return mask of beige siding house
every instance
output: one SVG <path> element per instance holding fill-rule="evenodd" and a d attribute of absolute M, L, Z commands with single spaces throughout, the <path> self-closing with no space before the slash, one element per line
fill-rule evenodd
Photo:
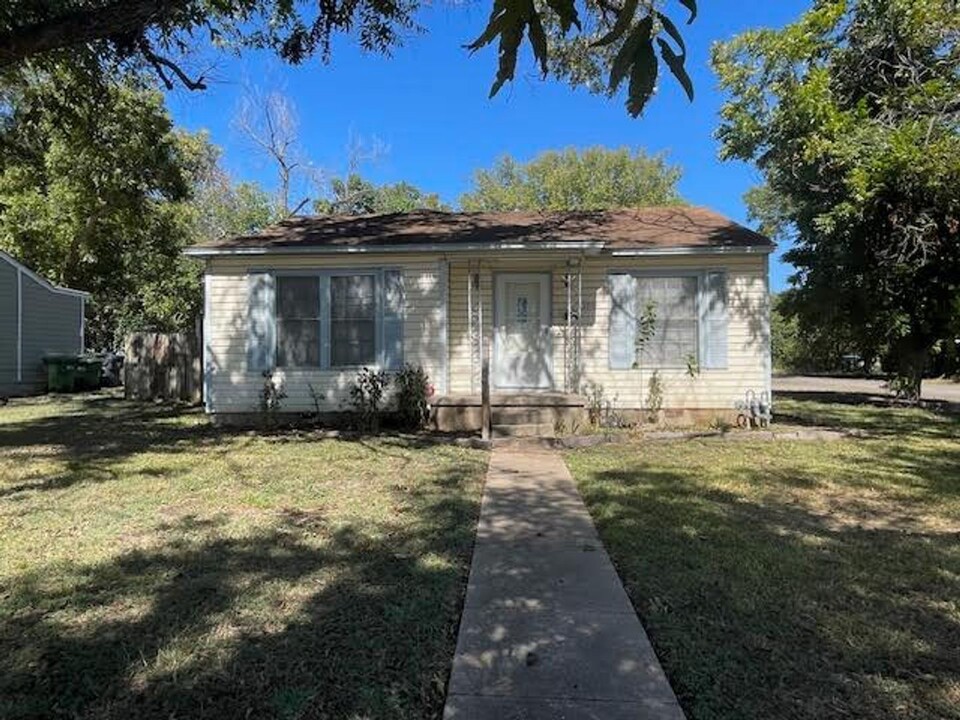
<path fill-rule="evenodd" d="M 348 409 L 349 389 L 360 366 L 396 369 L 407 363 L 422 366 L 430 376 L 445 425 L 468 427 L 476 421 L 484 356 L 488 357 L 494 404 L 583 406 L 583 396 L 599 386 L 612 406 L 626 412 L 642 409 L 654 370 L 663 381 L 665 410 L 672 414 L 705 418 L 730 413 L 749 390 L 759 395 L 770 390 L 768 256 L 773 247 L 768 239 L 703 208 L 670 207 L 635 210 L 571 213 L 449 213 L 422 211 L 401 215 L 290 219 L 257 234 L 191 247 L 187 254 L 205 259 L 205 408 L 216 415 L 254 412 L 266 373 L 285 389 L 284 410 L 298 412 Z M 647 318 L 653 334 L 637 347 L 638 319 Z"/>

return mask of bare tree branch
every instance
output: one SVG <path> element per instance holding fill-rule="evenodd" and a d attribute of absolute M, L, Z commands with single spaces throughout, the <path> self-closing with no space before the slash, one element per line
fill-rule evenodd
<path fill-rule="evenodd" d="M 308 174 L 309 166 L 301 155 L 298 138 L 298 124 L 295 108 L 289 98 L 278 92 L 263 93 L 251 88 L 242 100 L 233 124 L 262 155 L 275 165 L 279 182 L 278 201 L 282 215 L 287 217 L 300 211 L 308 200 L 304 200 L 293 210 L 290 206 L 291 187 L 297 175 Z"/>

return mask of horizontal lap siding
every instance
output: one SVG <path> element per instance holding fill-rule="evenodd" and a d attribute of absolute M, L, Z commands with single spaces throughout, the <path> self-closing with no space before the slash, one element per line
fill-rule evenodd
<path fill-rule="evenodd" d="M 18 270 L 0 258 L 0 395 L 4 392 L 4 387 L 10 387 L 17 382 L 17 325 L 18 309 L 17 278 Z"/>
<path fill-rule="evenodd" d="M 22 374 L 24 382 L 44 383 L 45 370 L 42 360 L 46 354 L 75 354 L 81 352 L 81 323 L 82 299 L 76 296 L 53 292 L 22 272 L 21 276 L 23 309 L 22 322 Z"/>
<path fill-rule="evenodd" d="M 602 384 L 605 396 L 621 408 L 641 407 L 647 393 L 650 371 L 610 370 L 608 366 L 608 330 L 610 307 L 606 276 L 612 271 L 723 269 L 727 274 L 728 296 L 728 365 L 726 369 L 703 369 L 696 378 L 689 378 L 683 369 L 661 370 L 665 388 L 664 407 L 671 408 L 728 409 L 750 389 L 759 392 L 768 388 L 769 339 L 766 270 L 766 255 L 635 258 L 589 257 L 584 259 L 582 281 L 583 303 L 583 323 L 581 335 L 583 381 Z M 553 371 L 557 390 L 564 387 L 564 350 L 566 330 L 565 318 L 567 297 L 563 282 L 568 256 L 558 254 L 507 256 L 494 259 L 474 257 L 474 272 L 480 266 L 485 339 L 491 339 L 493 330 L 493 278 L 497 272 L 548 272 L 552 273 Z M 450 373 L 452 394 L 463 394 L 479 391 L 470 383 L 472 370 L 468 326 L 467 280 L 471 265 L 469 260 L 457 258 L 450 267 Z"/>
<path fill-rule="evenodd" d="M 609 370 L 607 325 L 610 311 L 610 296 L 606 286 L 607 273 L 614 270 L 716 269 L 727 272 L 728 324 L 728 361 L 726 369 L 702 369 L 697 377 L 690 379 L 684 369 L 661 370 L 664 386 L 664 408 L 727 409 L 749 389 L 759 392 L 767 389 L 769 352 L 768 307 L 766 275 L 766 256 L 714 257 L 705 256 L 700 258 L 629 258 L 588 261 L 584 278 L 584 294 L 595 306 L 594 316 L 584 329 L 583 338 L 585 379 L 602 384 L 607 397 L 615 399 L 618 407 L 639 408 L 645 400 L 651 370 Z"/>
<path fill-rule="evenodd" d="M 416 258 L 389 256 L 314 258 L 289 256 L 270 258 L 268 269 L 266 263 L 240 259 L 215 259 L 208 264 L 209 314 L 207 321 L 207 370 L 210 407 L 215 412 L 248 412 L 256 410 L 264 379 L 260 373 L 246 371 L 247 305 L 247 275 L 248 271 L 279 270 L 319 270 L 345 268 L 401 267 L 403 271 L 406 303 L 404 321 L 404 361 L 423 366 L 434 384 L 442 386 L 444 332 L 440 268 L 435 257 Z M 311 411 L 315 409 L 310 387 L 323 396 L 320 407 L 323 411 L 347 409 L 349 405 L 349 390 L 356 377 L 356 370 L 301 369 L 278 369 L 273 377 L 282 384 L 287 396 L 281 404 L 284 411 Z"/>

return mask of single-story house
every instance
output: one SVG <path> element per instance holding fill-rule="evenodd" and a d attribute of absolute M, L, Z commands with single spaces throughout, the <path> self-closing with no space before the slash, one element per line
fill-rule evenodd
<path fill-rule="evenodd" d="M 769 392 L 771 368 L 769 318 L 768 257 L 774 246 L 767 238 L 712 211 L 700 207 L 672 206 L 592 212 L 453 213 L 432 211 L 362 216 L 294 217 L 254 234 L 208 242 L 188 248 L 187 254 L 205 260 L 204 362 L 206 410 L 222 416 L 255 412 L 266 372 L 287 392 L 282 410 L 300 411 L 349 409 L 349 389 L 361 366 L 394 370 L 406 363 L 422 366 L 431 378 L 441 428 L 466 428 L 477 424 L 485 352 L 495 407 L 579 407 L 602 386 L 604 402 L 625 414 L 647 407 L 650 376 L 657 369 L 666 413 L 706 420 L 729 414 L 747 391 Z"/>
<path fill-rule="evenodd" d="M 0 251 L 0 396 L 22 395 L 42 391 L 46 386 L 46 373 L 43 361 L 44 355 L 61 354 L 78 354 L 84 352 L 84 313 L 89 294 L 78 290 L 55 286 L 26 267 L 6 252 Z"/>

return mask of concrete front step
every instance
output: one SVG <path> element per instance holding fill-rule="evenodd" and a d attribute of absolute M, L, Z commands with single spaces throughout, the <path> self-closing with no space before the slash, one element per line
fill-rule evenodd
<path fill-rule="evenodd" d="M 491 407 L 491 414 L 492 424 L 497 425 L 526 424 L 548 424 L 552 425 L 558 422 L 563 422 L 568 425 L 574 422 L 580 421 L 584 413 L 583 408 L 575 407 Z"/>
<path fill-rule="evenodd" d="M 505 430 L 499 436 L 531 435 L 554 436 L 556 428 L 562 428 L 568 432 L 586 423 L 586 413 L 582 396 L 557 393 L 536 394 L 526 393 L 513 395 L 496 395 L 491 398 L 491 424 L 495 427 L 518 426 L 536 426 L 513 431 Z M 462 398 L 452 397 L 440 398 L 435 402 L 432 423 L 435 428 L 442 431 L 466 431 L 479 430 L 481 426 L 482 410 L 479 396 L 467 396 Z"/>
<path fill-rule="evenodd" d="M 506 424 L 492 424 L 492 433 L 494 437 L 554 437 L 556 433 L 554 423 L 510 423 Z"/>

